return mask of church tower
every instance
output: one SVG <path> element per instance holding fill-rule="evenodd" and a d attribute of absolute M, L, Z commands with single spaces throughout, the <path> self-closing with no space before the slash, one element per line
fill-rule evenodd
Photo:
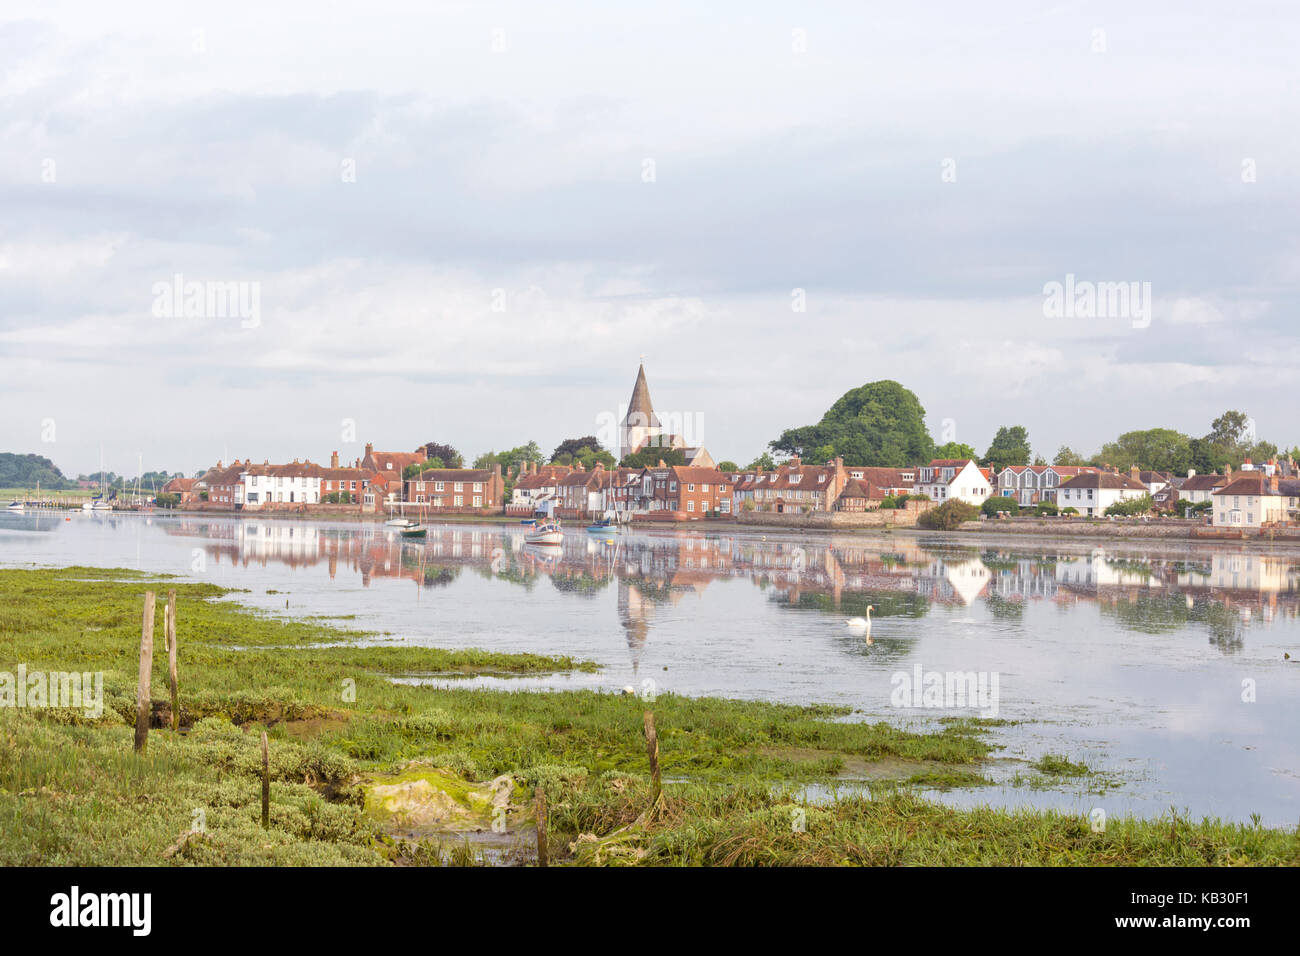
<path fill-rule="evenodd" d="M 662 430 L 661 424 L 654 411 L 650 397 L 643 364 L 641 364 L 638 373 L 626 415 L 622 425 L 620 437 L 620 459 L 635 452 L 651 439 L 660 435 Z"/>

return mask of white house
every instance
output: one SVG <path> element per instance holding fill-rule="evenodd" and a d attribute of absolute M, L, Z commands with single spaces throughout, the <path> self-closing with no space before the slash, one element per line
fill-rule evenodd
<path fill-rule="evenodd" d="M 992 495 L 992 485 L 989 472 L 982 469 L 972 460 L 946 459 L 937 459 L 917 470 L 915 486 L 916 493 L 924 494 L 939 503 L 956 498 L 978 507 Z"/>
<path fill-rule="evenodd" d="M 289 503 L 318 504 L 321 498 L 321 467 L 308 462 L 295 461 L 291 464 L 274 465 L 264 462 L 262 466 L 252 465 L 241 471 L 240 478 L 243 489 L 243 503 L 246 510 L 259 508 L 265 504 L 285 504 Z"/>
<path fill-rule="evenodd" d="M 1148 486 L 1132 476 L 1107 472 L 1082 473 L 1059 486 L 1057 494 L 1057 504 L 1062 510 L 1073 507 L 1083 516 L 1101 516 L 1110 505 L 1149 494 Z"/>
<path fill-rule="evenodd" d="M 1266 524 L 1294 520 L 1300 512 L 1300 480 L 1292 479 L 1282 480 L 1275 474 L 1270 477 L 1259 471 L 1243 474 L 1212 493 L 1213 509 L 1213 526 L 1220 527 L 1259 528 Z"/>

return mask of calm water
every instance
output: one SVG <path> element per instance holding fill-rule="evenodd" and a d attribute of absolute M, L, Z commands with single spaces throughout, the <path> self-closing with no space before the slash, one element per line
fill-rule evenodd
<path fill-rule="evenodd" d="M 576 529 L 552 552 L 526 547 L 521 526 L 433 525 L 426 542 L 412 543 L 380 525 L 218 518 L 0 515 L 0 565 L 86 565 L 168 572 L 251 591 L 231 598 L 280 614 L 356 617 L 341 623 L 377 632 L 376 642 L 565 654 L 599 662 L 600 673 L 532 679 L 479 679 L 481 686 L 617 689 L 625 685 L 679 693 L 849 705 L 856 716 L 921 727 L 940 716 L 988 713 L 972 706 L 909 707 L 890 702 L 901 675 L 972 671 L 997 681 L 997 716 L 1021 723 L 994 731 L 1003 749 L 991 772 L 1000 786 L 940 796 L 954 803 L 983 802 L 1156 815 L 1168 809 L 1290 826 L 1300 820 L 1300 556 L 1241 551 L 1219 546 L 1106 544 L 1038 540 L 977 543 L 949 537 L 797 535 L 697 531 L 633 533 L 608 542 Z M 1028 760 L 1059 752 L 1108 773 L 1103 791 L 1024 786 Z M 875 605 L 870 643 L 843 625 Z"/>

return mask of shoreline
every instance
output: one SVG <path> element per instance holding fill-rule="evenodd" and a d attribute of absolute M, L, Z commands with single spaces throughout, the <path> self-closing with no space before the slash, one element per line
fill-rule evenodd
<path fill-rule="evenodd" d="M 1102 542 L 1140 546 L 1200 547 L 1242 549 L 1283 555 L 1300 554 L 1300 535 L 1277 538 L 1264 533 L 1238 538 L 1194 535 L 1194 529 L 1209 527 L 1199 523 L 1191 525 L 1156 522 L 1112 522 L 1094 519 L 1071 519 L 1069 523 L 1039 519 L 971 522 L 947 532 L 908 526 L 860 527 L 822 527 L 790 522 L 738 521 L 734 518 L 673 522 L 632 522 L 629 528 L 635 533 L 658 531 L 715 534 L 722 533 L 829 537 L 848 536 L 886 540 L 899 534 L 921 540 L 939 538 L 947 543 L 968 540 L 973 546 L 982 541 L 1004 544 L 1049 539 L 1057 541 Z M 381 524 L 389 519 L 386 515 L 361 513 L 248 512 L 231 510 L 160 509 L 152 511 L 115 511 L 110 514 L 181 518 L 211 517 L 250 520 L 342 522 Z M 518 526 L 518 516 L 442 514 L 425 519 L 430 523 L 479 525 Z M 29 513 L 58 513 L 58 509 Z"/>

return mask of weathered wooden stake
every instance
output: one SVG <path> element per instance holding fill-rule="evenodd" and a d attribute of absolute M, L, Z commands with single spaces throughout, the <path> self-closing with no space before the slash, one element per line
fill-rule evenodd
<path fill-rule="evenodd" d="M 653 786 L 652 806 L 658 802 L 661 792 L 661 781 L 659 761 L 659 748 L 653 712 L 646 710 L 644 714 L 644 723 L 647 751 L 651 771 Z"/>
<path fill-rule="evenodd" d="M 536 823 L 537 855 L 538 867 L 548 867 L 548 831 L 547 802 L 544 788 L 539 785 L 535 791 L 535 809 Z"/>
<path fill-rule="evenodd" d="M 264 829 L 269 829 L 269 809 L 270 787 L 269 756 L 269 751 L 267 734 L 264 730 L 261 736 L 262 758 L 262 825 Z"/>
<path fill-rule="evenodd" d="M 172 728 L 174 732 L 178 731 L 179 725 L 176 626 L 176 613 L 175 590 L 169 590 L 165 618 L 165 637 L 167 645 L 169 679 L 171 698 Z"/>
<path fill-rule="evenodd" d="M 141 645 L 140 651 L 134 750 L 137 753 L 143 752 L 146 746 L 151 714 L 151 700 L 150 687 L 152 667 L 153 635 L 155 616 L 155 593 L 147 590 L 144 597 Z"/>

